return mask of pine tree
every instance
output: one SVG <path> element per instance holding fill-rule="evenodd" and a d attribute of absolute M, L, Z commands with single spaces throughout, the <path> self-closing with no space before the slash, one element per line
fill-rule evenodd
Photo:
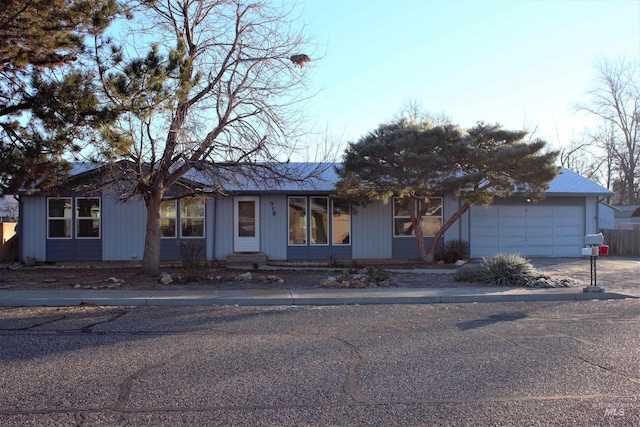
<path fill-rule="evenodd" d="M 79 142 L 90 140 L 91 128 L 114 118 L 114 112 L 101 106 L 95 93 L 93 70 L 84 67 L 81 60 L 86 53 L 85 37 L 102 33 L 118 13 L 117 0 L 1 0 L 0 6 L 0 84 L 0 190 L 13 193 L 22 187 L 31 188 L 36 185 L 43 190 L 53 187 L 64 175 L 68 167 L 62 156 L 67 152 L 80 149 Z"/>

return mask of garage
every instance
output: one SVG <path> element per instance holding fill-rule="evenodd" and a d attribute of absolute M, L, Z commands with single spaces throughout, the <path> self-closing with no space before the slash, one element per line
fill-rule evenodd
<path fill-rule="evenodd" d="M 470 214 L 470 246 L 471 258 L 493 255 L 497 253 L 518 253 L 526 257 L 542 256 L 547 257 L 576 257 L 581 256 L 581 247 L 583 246 L 585 230 L 585 214 L 583 205 L 557 205 L 527 203 L 523 204 L 500 205 L 496 204 L 488 207 L 478 206 L 472 206 Z"/>

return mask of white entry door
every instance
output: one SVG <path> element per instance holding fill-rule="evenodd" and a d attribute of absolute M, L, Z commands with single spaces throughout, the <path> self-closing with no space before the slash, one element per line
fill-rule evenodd
<path fill-rule="evenodd" d="M 234 199 L 234 252 L 260 252 L 259 209 L 259 196 L 241 196 Z"/>

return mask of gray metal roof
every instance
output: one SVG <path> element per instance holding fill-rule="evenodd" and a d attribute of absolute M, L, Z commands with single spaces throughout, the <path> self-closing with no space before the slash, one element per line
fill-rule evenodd
<path fill-rule="evenodd" d="M 207 171 L 191 170 L 184 178 L 201 183 L 206 187 L 213 188 L 220 188 L 232 193 L 285 193 L 308 192 L 330 192 L 334 190 L 334 184 L 339 180 L 334 168 L 341 163 L 293 163 L 278 165 L 278 169 L 282 171 L 282 175 L 305 177 L 305 180 L 288 180 L 267 171 L 257 170 L 253 173 L 245 174 L 235 174 L 230 170 L 219 170 L 215 169 Z M 614 192 L 564 167 L 559 174 L 549 183 L 549 189 L 544 193 L 548 197 L 573 196 L 593 196 L 602 197 L 613 196 Z M 71 176 L 85 173 L 100 166 L 96 163 L 73 164 Z"/>
<path fill-rule="evenodd" d="M 549 187 L 545 194 L 547 197 L 560 196 L 598 196 L 602 197 L 613 196 L 614 192 L 564 167 L 561 172 L 550 182 Z"/>

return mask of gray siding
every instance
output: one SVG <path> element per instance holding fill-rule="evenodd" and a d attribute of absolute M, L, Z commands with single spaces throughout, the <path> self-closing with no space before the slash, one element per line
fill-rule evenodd
<path fill-rule="evenodd" d="M 443 220 L 443 224 L 458 210 L 461 205 L 458 198 L 454 196 L 447 196 L 443 198 L 443 212 L 444 216 Z M 457 222 L 452 225 L 445 233 L 444 237 L 444 241 L 463 240 L 462 227 L 462 217 Z"/>
<path fill-rule="evenodd" d="M 228 254 L 233 253 L 233 221 L 233 197 L 227 197 L 217 201 L 215 205 L 214 221 L 215 223 L 215 247 L 214 258 L 220 260 L 224 260 Z"/>
<path fill-rule="evenodd" d="M 102 261 L 102 244 L 100 239 L 47 239 L 46 257 L 47 261 L 55 262 L 56 261 L 73 261 L 77 260 L 86 261 Z"/>
<path fill-rule="evenodd" d="M 46 197 L 36 197 L 22 196 L 21 199 L 19 231 L 19 236 L 20 260 L 28 257 L 32 257 L 39 261 L 46 261 L 46 235 L 47 231 L 46 206 Z"/>
<path fill-rule="evenodd" d="M 287 249 L 287 214 L 288 204 L 286 195 L 262 195 L 260 199 L 260 243 L 261 251 L 265 253 L 270 260 L 284 260 L 288 258 Z"/>
<path fill-rule="evenodd" d="M 205 254 L 206 260 L 210 261 L 215 259 L 214 253 L 215 253 L 214 243 L 215 235 L 215 200 L 206 200 L 205 210 L 206 214 L 205 219 L 205 240 L 206 238 Z"/>
<path fill-rule="evenodd" d="M 352 250 L 351 246 L 344 245 L 336 246 L 319 246 L 308 245 L 304 246 L 289 246 L 287 252 L 287 260 L 326 260 L 327 264 L 331 259 L 340 260 L 352 259 Z"/>
<path fill-rule="evenodd" d="M 364 207 L 355 207 L 352 211 L 352 255 L 354 259 L 361 259 L 392 258 L 392 224 L 393 220 L 392 215 L 392 207 L 391 203 L 385 204 L 381 202 L 374 202 Z"/>
<path fill-rule="evenodd" d="M 146 227 L 146 208 L 143 201 L 134 201 L 124 204 L 116 202 L 113 198 L 106 196 L 102 198 L 102 246 L 103 260 L 108 261 L 141 260 L 144 253 L 144 246 Z"/>

